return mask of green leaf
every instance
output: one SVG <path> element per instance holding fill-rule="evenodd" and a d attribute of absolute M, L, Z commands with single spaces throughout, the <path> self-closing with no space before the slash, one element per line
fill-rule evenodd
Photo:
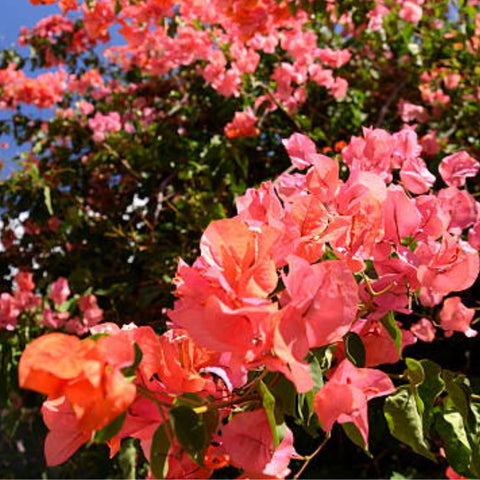
<path fill-rule="evenodd" d="M 447 370 L 443 370 L 442 376 L 445 382 L 445 386 L 448 394 L 456 408 L 462 415 L 465 421 L 471 420 L 473 414 L 470 407 L 470 396 L 471 392 L 468 380 L 464 375 L 459 375 Z"/>
<path fill-rule="evenodd" d="M 133 438 L 129 438 L 122 442 L 122 446 L 118 456 L 118 462 L 121 472 L 122 478 L 126 480 L 135 480 L 137 477 L 136 471 L 137 459 L 137 450 L 135 446 Z"/>
<path fill-rule="evenodd" d="M 418 390 L 421 397 L 425 404 L 433 404 L 435 400 L 445 389 L 445 383 L 441 376 L 442 371 L 439 365 L 428 359 L 424 359 L 419 361 L 423 369 L 425 379 L 420 386 L 419 384 Z"/>
<path fill-rule="evenodd" d="M 472 448 L 472 455 L 470 467 L 471 473 L 471 478 L 480 478 L 480 406 L 476 403 L 471 403 L 471 409 L 473 413 L 473 424 L 470 432 L 466 431 L 469 437 L 470 444 Z"/>
<path fill-rule="evenodd" d="M 259 381 L 259 391 L 262 398 L 262 403 L 266 413 L 270 428 L 272 432 L 274 447 L 275 449 L 279 444 L 279 440 L 275 416 L 275 398 L 264 383 L 263 381 Z"/>
<path fill-rule="evenodd" d="M 390 474 L 389 480 L 404 480 L 407 478 L 413 478 L 409 476 L 408 477 L 404 474 L 400 472 L 394 471 L 392 471 L 391 476 Z"/>
<path fill-rule="evenodd" d="M 307 358 L 309 365 L 312 378 L 314 382 L 314 386 L 312 390 L 306 393 L 297 395 L 297 417 L 308 426 L 312 420 L 316 419 L 313 410 L 313 402 L 315 394 L 324 384 L 323 377 L 324 367 L 330 364 L 329 356 L 330 350 L 326 348 L 318 351 L 313 354 L 309 354 Z"/>
<path fill-rule="evenodd" d="M 435 461 L 435 457 L 429 450 L 429 446 L 424 436 L 422 418 L 418 408 L 418 394 L 412 392 L 410 386 L 402 386 L 393 394 L 386 399 L 384 407 L 384 414 L 391 434 L 400 441 L 410 446 L 415 452 Z"/>
<path fill-rule="evenodd" d="M 150 455 L 150 468 L 154 477 L 158 479 L 165 479 L 168 469 L 168 453 L 170 446 L 170 440 L 167 431 L 167 427 L 165 423 L 158 427 L 153 436 L 152 441 Z"/>
<path fill-rule="evenodd" d="M 424 406 L 423 422 L 425 431 L 428 431 L 433 421 L 433 412 L 436 400 L 445 388 L 445 383 L 441 377 L 441 367 L 429 360 L 425 359 L 420 361 L 424 374 L 424 380 L 418 387 L 418 393 L 423 402 Z"/>
<path fill-rule="evenodd" d="M 45 186 L 44 189 L 44 198 L 45 204 L 50 215 L 53 216 L 54 214 L 54 212 L 52 206 L 51 194 L 51 190 L 49 186 Z"/>
<path fill-rule="evenodd" d="M 208 444 L 212 436 L 216 431 L 218 427 L 219 421 L 219 412 L 216 408 L 211 410 L 209 410 L 202 415 L 205 428 L 205 436 L 206 440 L 205 444 Z"/>
<path fill-rule="evenodd" d="M 321 365 L 321 361 L 314 355 L 310 355 L 308 359 L 310 370 L 311 375 L 314 383 L 313 393 L 316 393 L 324 384 L 323 378 L 323 374 L 324 370 Z"/>
<path fill-rule="evenodd" d="M 402 333 L 395 320 L 394 314 L 390 311 L 387 315 L 380 320 L 382 324 L 393 341 L 400 357 L 402 353 L 401 349 L 402 345 Z"/>
<path fill-rule="evenodd" d="M 176 438 L 189 454 L 193 460 L 200 464 L 203 460 L 203 454 L 206 447 L 207 434 L 202 415 L 195 413 L 192 408 L 185 406 L 179 406 L 170 410 L 169 415 L 173 425 Z"/>
<path fill-rule="evenodd" d="M 357 367 L 362 369 L 365 365 L 366 355 L 365 348 L 361 339 L 359 335 L 354 332 L 348 332 L 344 337 L 344 343 L 345 351 L 347 358 Z"/>
<path fill-rule="evenodd" d="M 472 454 L 472 450 L 469 443 L 462 415 L 458 412 L 453 411 L 435 416 L 435 428 L 443 441 L 447 460 L 450 465 L 459 473 L 464 476 L 470 476 L 469 466 Z"/>
<path fill-rule="evenodd" d="M 135 377 L 136 373 L 136 371 L 141 362 L 143 357 L 143 353 L 137 343 L 134 343 L 134 361 L 132 365 L 128 367 L 126 367 L 122 369 L 122 373 L 127 377 Z"/>
<path fill-rule="evenodd" d="M 334 353 L 336 348 L 335 344 L 323 347 L 317 348 L 312 351 L 313 356 L 317 359 L 320 366 L 321 372 L 325 372 L 331 368 L 334 357 Z"/>
<path fill-rule="evenodd" d="M 94 443 L 105 443 L 115 436 L 121 429 L 125 420 L 126 416 L 126 411 L 120 415 L 102 429 L 95 432 L 93 440 Z"/>
<path fill-rule="evenodd" d="M 369 452 L 368 447 L 365 442 L 360 432 L 354 423 L 349 422 L 347 423 L 343 423 L 342 426 L 343 429 L 348 438 L 356 445 L 362 449 L 371 459 L 374 456 Z"/>
<path fill-rule="evenodd" d="M 293 417 L 296 415 L 296 390 L 294 385 L 282 375 L 278 374 L 280 375 L 279 380 L 270 385 L 270 390 L 275 398 L 276 405 L 276 410 L 284 414 L 289 415 Z"/>
<path fill-rule="evenodd" d="M 407 371 L 406 373 L 412 385 L 417 386 L 423 383 L 425 379 L 425 374 L 422 366 L 420 362 L 414 359 L 410 358 L 405 358 L 405 362 L 407 366 Z"/>

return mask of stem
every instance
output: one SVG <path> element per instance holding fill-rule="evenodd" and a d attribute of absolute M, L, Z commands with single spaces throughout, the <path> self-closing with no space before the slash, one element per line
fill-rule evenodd
<path fill-rule="evenodd" d="M 267 93 L 267 94 L 270 99 L 277 107 L 293 124 L 299 132 L 305 133 L 303 128 L 298 122 L 287 110 L 275 96 L 268 86 L 261 82 L 257 84 Z"/>
<path fill-rule="evenodd" d="M 141 395 L 155 403 L 158 406 L 170 408 L 172 407 L 172 403 L 165 402 L 157 398 L 151 391 L 144 387 L 140 385 L 136 385 L 137 390 L 139 393 Z"/>
<path fill-rule="evenodd" d="M 474 318 L 471 322 L 471 323 L 469 324 L 474 325 L 480 322 L 480 317 L 476 317 L 478 318 Z"/>
<path fill-rule="evenodd" d="M 304 457 L 305 461 L 301 468 L 293 478 L 294 480 L 298 480 L 305 470 L 313 458 L 319 454 L 326 444 L 332 435 L 328 432 L 327 432 L 324 439 L 317 449 L 310 455 Z"/>
<path fill-rule="evenodd" d="M 260 375 L 253 380 L 249 385 L 248 383 L 244 389 L 245 391 L 245 396 L 249 396 L 256 387 L 263 379 L 268 373 L 268 372 L 265 368 L 260 374 Z"/>
<path fill-rule="evenodd" d="M 253 400 L 259 400 L 260 398 L 259 394 L 254 394 L 248 396 L 240 397 L 236 399 L 222 402 L 215 403 L 208 405 L 204 405 L 193 409 L 194 412 L 198 414 L 204 413 L 209 410 L 213 410 L 218 409 L 236 404 Z"/>
<path fill-rule="evenodd" d="M 391 93 L 381 109 L 374 128 L 380 128 L 384 121 L 389 108 L 400 92 L 405 86 L 407 82 L 404 80 L 398 84 Z"/>
<path fill-rule="evenodd" d="M 174 443 L 175 436 L 173 431 L 172 426 L 169 421 L 168 417 L 162 407 L 166 407 L 171 408 L 172 406 L 170 403 L 164 402 L 155 397 L 150 391 L 141 385 L 137 385 L 137 390 L 140 394 L 149 399 L 157 405 L 157 407 L 166 429 L 166 434 L 170 443 Z"/>
<path fill-rule="evenodd" d="M 280 174 L 273 182 L 273 184 L 274 184 L 279 181 L 280 178 L 284 175 L 289 174 L 297 168 L 293 165 L 292 165 L 289 167 Z"/>
<path fill-rule="evenodd" d="M 376 297 L 388 292 L 390 290 L 395 286 L 398 284 L 394 281 L 389 285 L 380 291 L 378 291 L 378 292 L 374 290 L 371 284 L 371 281 L 368 276 L 367 276 L 362 272 L 361 274 L 364 279 L 370 294 L 374 297 Z"/>

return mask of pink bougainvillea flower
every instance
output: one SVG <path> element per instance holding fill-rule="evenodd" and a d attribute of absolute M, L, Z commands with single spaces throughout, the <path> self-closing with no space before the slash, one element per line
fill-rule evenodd
<path fill-rule="evenodd" d="M 224 130 L 226 137 L 231 139 L 239 137 L 254 137 L 259 135 L 260 131 L 256 125 L 258 118 L 250 107 L 245 110 L 246 111 L 236 112 L 232 121 L 226 125 Z"/>
<path fill-rule="evenodd" d="M 289 266 L 289 274 L 283 278 L 286 289 L 281 299 L 282 305 L 289 305 L 299 311 L 305 323 L 305 332 L 310 348 L 331 344 L 341 339 L 348 331 L 356 316 L 359 301 L 357 284 L 350 270 L 344 262 L 332 260 L 310 265 L 307 261 L 295 256 L 290 256 L 288 260 Z"/>
<path fill-rule="evenodd" d="M 462 79 L 461 75 L 457 73 L 448 73 L 443 79 L 444 86 L 448 89 L 453 89 L 451 90 L 457 89 Z"/>
<path fill-rule="evenodd" d="M 396 148 L 396 142 L 393 136 L 383 129 L 363 128 L 363 137 L 353 137 L 347 147 L 342 150 L 342 157 L 344 161 L 353 171 L 372 172 L 378 175 L 385 181 L 391 181 L 392 177 L 391 170 L 394 165 L 393 160 L 393 154 Z"/>
<path fill-rule="evenodd" d="M 365 282 L 362 282 L 360 291 L 362 300 L 370 310 L 369 319 L 381 320 L 389 311 L 394 311 L 406 314 L 412 313 L 409 307 L 410 300 L 409 291 L 417 289 L 420 285 L 417 278 L 417 270 L 412 264 L 415 260 L 413 255 L 405 255 L 401 247 L 397 247 L 401 254 L 398 258 L 386 258 L 382 259 L 378 258 L 374 263 L 378 276 L 377 280 L 369 281 L 370 285 Z"/>
<path fill-rule="evenodd" d="M 339 162 L 324 155 L 318 155 L 314 158 L 312 158 L 312 167 L 307 173 L 307 185 L 310 192 L 326 203 L 331 202 L 342 183 L 339 178 Z"/>
<path fill-rule="evenodd" d="M 294 133 L 287 139 L 282 140 L 282 142 L 287 151 L 293 165 L 301 170 L 306 168 L 312 165 L 314 159 L 318 156 L 315 144 L 309 137 L 298 133 Z"/>
<path fill-rule="evenodd" d="M 18 301 L 15 297 L 8 293 L 0 293 L 0 329 L 14 330 L 17 324 L 17 320 L 23 309 Z"/>
<path fill-rule="evenodd" d="M 460 151 L 446 157 L 440 162 L 439 171 L 442 178 L 448 186 L 455 187 L 461 187 L 465 185 L 467 177 L 475 177 L 478 173 L 480 169 L 480 163 L 464 151 Z"/>
<path fill-rule="evenodd" d="M 360 335 L 364 345 L 366 353 L 365 365 L 368 367 L 374 367 L 385 364 L 394 364 L 400 360 L 400 354 L 393 340 L 382 324 L 376 320 L 358 320 L 355 324 L 352 330 Z M 400 351 L 401 350 L 417 341 L 413 334 L 401 329 L 402 339 Z"/>
<path fill-rule="evenodd" d="M 19 290 L 26 292 L 31 292 L 35 289 L 35 284 L 33 280 L 33 274 L 29 272 L 19 272 L 15 277 L 15 282 Z"/>
<path fill-rule="evenodd" d="M 202 466 L 192 460 L 190 456 L 177 442 L 174 442 L 170 447 L 168 454 L 168 468 L 166 478 L 171 479 L 203 479 L 210 478 L 213 469 Z"/>
<path fill-rule="evenodd" d="M 208 226 L 203 235 L 200 244 L 202 255 L 210 265 L 217 268 L 230 287 L 240 296 L 266 298 L 275 288 L 278 281 L 274 262 L 271 256 L 270 250 L 275 243 L 279 236 L 279 231 L 266 226 L 258 231 L 250 228 L 238 218 L 233 218 L 213 222 Z"/>
<path fill-rule="evenodd" d="M 401 119 L 405 122 L 417 121 L 421 123 L 425 122 L 428 118 L 428 114 L 425 108 L 419 105 L 417 105 L 403 99 L 401 99 L 398 104 L 398 109 Z"/>
<path fill-rule="evenodd" d="M 478 275 L 479 267 L 479 256 L 477 251 L 466 242 L 446 233 L 441 242 L 432 241 L 424 242 L 418 242 L 415 254 L 419 260 L 420 264 L 417 272 L 417 276 L 422 286 L 422 290 L 426 290 L 444 296 L 451 292 L 464 290 L 470 287 L 474 282 Z"/>
<path fill-rule="evenodd" d="M 421 153 L 421 147 L 418 142 L 418 137 L 415 131 L 415 127 L 405 125 L 400 131 L 393 134 L 393 138 L 395 142 L 395 146 L 393 154 L 393 164 L 394 168 L 400 168 L 405 161 L 411 159 L 418 158 Z"/>
<path fill-rule="evenodd" d="M 451 480 L 468 480 L 468 477 L 465 477 L 456 472 L 451 466 L 448 466 L 445 472 L 445 477 Z"/>
<path fill-rule="evenodd" d="M 67 279 L 63 277 L 59 277 L 54 283 L 52 283 L 50 287 L 49 298 L 53 300 L 56 305 L 60 305 L 65 302 L 71 293 L 68 283 Z"/>
<path fill-rule="evenodd" d="M 424 342 L 432 342 L 435 338 L 435 329 L 431 321 L 426 318 L 423 318 L 411 326 L 410 331 L 417 338 Z"/>
<path fill-rule="evenodd" d="M 52 329 L 58 329 L 64 327 L 66 322 L 70 317 L 69 312 L 60 312 L 54 311 L 48 306 L 42 311 L 42 322 L 45 327 Z"/>
<path fill-rule="evenodd" d="M 230 458 L 231 464 L 244 470 L 250 478 L 285 478 L 289 473 L 288 465 L 292 456 L 296 454 L 293 444 L 293 434 L 287 427 L 284 438 L 275 449 L 271 428 L 265 410 L 261 409 L 237 414 L 232 419 L 222 430 L 223 445 Z"/>
<path fill-rule="evenodd" d="M 336 77 L 332 86 L 329 88 L 330 92 L 334 98 L 338 100 L 342 99 L 346 96 L 348 88 L 348 81 L 345 79 L 341 77 Z"/>
<path fill-rule="evenodd" d="M 376 369 L 362 368 L 356 368 L 347 360 L 343 360 L 325 385 L 316 393 L 314 401 L 314 409 L 324 430 L 331 431 L 334 423 L 353 423 L 359 431 L 366 445 L 368 445 L 368 422 L 367 401 L 373 398 L 390 394 L 396 390 L 387 374 Z"/>
<path fill-rule="evenodd" d="M 454 187 L 449 187 L 439 191 L 437 196 L 440 207 L 444 212 L 450 216 L 450 220 L 447 229 L 449 232 L 458 234 L 462 231 L 475 223 L 479 211 L 478 204 L 473 197 L 468 191 Z"/>
<path fill-rule="evenodd" d="M 75 453 L 80 447 L 91 439 L 91 434 L 80 429 L 78 425 L 78 420 L 69 402 L 63 397 L 59 397 L 53 400 L 44 401 L 42 408 L 42 414 L 45 424 L 49 430 L 45 440 L 44 450 L 46 462 L 48 466 L 54 466 L 63 463 Z"/>
<path fill-rule="evenodd" d="M 453 331 L 462 332 L 468 337 L 476 336 L 479 333 L 470 327 L 471 322 L 475 313 L 475 310 L 467 307 L 461 302 L 461 298 L 457 296 L 450 297 L 445 300 L 439 315 L 441 328 L 446 331 L 446 334 L 451 335 Z"/>
<path fill-rule="evenodd" d="M 422 195 L 415 198 L 415 203 L 421 216 L 421 221 L 418 231 L 415 236 L 419 240 L 432 239 L 436 239 L 441 237 L 447 229 L 450 223 L 451 218 L 449 214 L 441 207 L 441 203 L 437 197 L 433 195 Z"/>
<path fill-rule="evenodd" d="M 259 188 L 253 189 L 248 189 L 244 195 L 237 198 L 236 205 L 238 213 L 238 217 L 251 227 L 258 228 L 264 225 L 269 225 L 280 230 L 284 228 L 285 212 L 274 185 L 272 182 L 268 181 L 261 184 Z"/>
<path fill-rule="evenodd" d="M 79 307 L 84 316 L 85 322 L 89 328 L 90 327 L 97 324 L 103 320 L 103 310 L 98 307 L 96 296 L 92 294 L 80 296 L 79 303 Z"/>
<path fill-rule="evenodd" d="M 468 233 L 468 241 L 470 245 L 474 248 L 478 250 L 480 250 L 480 220 L 479 218 Z"/>
<path fill-rule="evenodd" d="M 420 143 L 422 147 L 422 154 L 429 156 L 434 156 L 438 154 L 440 150 L 440 145 L 439 141 L 437 137 L 437 133 L 435 130 L 431 130 L 426 134 L 420 138 Z"/>
<path fill-rule="evenodd" d="M 390 185 L 387 190 L 387 198 L 384 205 L 385 239 L 390 240 L 400 245 L 402 239 L 417 233 L 421 220 L 421 216 L 413 200 L 409 198 L 401 187 L 396 185 Z"/>
<path fill-rule="evenodd" d="M 406 21 L 413 23 L 418 23 L 421 19 L 423 15 L 423 10 L 418 1 L 411 1 L 407 0 L 403 1 L 401 9 L 399 13 L 399 17 Z"/>
<path fill-rule="evenodd" d="M 122 125 L 120 114 L 117 112 L 111 112 L 106 115 L 97 112 L 94 117 L 88 120 L 88 125 L 93 132 L 93 138 L 95 142 L 103 142 L 109 133 L 115 133 L 121 131 Z"/>
<path fill-rule="evenodd" d="M 268 356 L 262 359 L 269 369 L 281 372 L 294 384 L 298 392 L 303 393 L 310 391 L 314 386 L 309 365 L 304 361 L 309 349 L 308 340 L 306 333 L 305 323 L 299 310 L 289 304 L 277 312 L 276 317 L 276 326 L 274 334 L 273 344 L 274 356 Z"/>
<path fill-rule="evenodd" d="M 387 190 L 384 182 L 380 176 L 370 172 L 361 172 L 357 170 L 351 174 L 347 182 L 340 188 L 336 197 L 338 216 L 330 223 L 323 241 L 329 241 L 338 256 L 346 261 L 352 257 L 359 261 L 359 265 L 349 264 L 353 271 L 361 271 L 364 267 L 362 258 L 368 258 L 377 244 L 384 238 L 384 220 L 383 205 L 387 196 Z"/>
<path fill-rule="evenodd" d="M 274 325 L 273 314 L 279 307 L 267 297 L 274 291 L 278 282 L 275 262 L 272 256 L 272 249 L 280 235 L 279 231 L 267 225 L 258 228 L 250 227 L 238 217 L 214 222 L 206 230 L 201 241 L 201 255 L 191 268 L 182 262 L 179 266 L 176 280 L 178 297 L 173 310 L 168 312 L 175 325 L 186 329 L 193 339 L 199 345 L 218 352 L 231 353 L 250 362 L 271 346 Z"/>
<path fill-rule="evenodd" d="M 415 157 L 405 160 L 400 171 L 400 178 L 405 188 L 412 193 L 417 194 L 421 194 L 427 192 L 433 185 L 435 181 L 435 176 L 428 170 L 424 161 L 418 157 Z"/>
<path fill-rule="evenodd" d="M 327 65 L 332 68 L 339 68 L 348 63 L 351 57 L 351 54 L 348 49 L 336 50 L 329 48 L 317 49 L 317 54 L 321 61 Z"/>

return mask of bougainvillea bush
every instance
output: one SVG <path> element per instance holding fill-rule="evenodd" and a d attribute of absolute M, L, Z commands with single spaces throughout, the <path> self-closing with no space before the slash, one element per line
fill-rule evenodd
<path fill-rule="evenodd" d="M 480 6 L 477 1 L 289 1 L 59 0 L 59 12 L 20 32 L 18 50 L 3 51 L 0 61 L 1 131 L 19 147 L 16 171 L 0 183 L 2 233 L 0 314 L 1 414 L 0 466 L 6 477 L 284 478 L 289 477 L 476 478 L 480 476 L 480 386 L 477 329 L 480 220 L 478 173 L 480 100 Z M 54 4 L 56 0 L 31 0 L 32 4 Z"/>

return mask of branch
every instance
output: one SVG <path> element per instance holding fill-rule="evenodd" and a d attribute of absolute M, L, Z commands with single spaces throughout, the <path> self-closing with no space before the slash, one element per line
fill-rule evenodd
<path fill-rule="evenodd" d="M 319 454 L 326 444 L 332 435 L 328 432 L 327 432 L 324 439 L 317 449 L 310 455 L 304 457 L 305 462 L 304 463 L 301 468 L 293 478 L 294 480 L 298 480 L 305 470 L 313 458 Z"/>
<path fill-rule="evenodd" d="M 391 105 L 398 95 L 401 90 L 405 87 L 407 83 L 405 79 L 397 85 L 388 98 L 380 110 L 379 115 L 375 124 L 375 128 L 379 128 L 383 123 L 385 119 L 386 114 Z"/>

